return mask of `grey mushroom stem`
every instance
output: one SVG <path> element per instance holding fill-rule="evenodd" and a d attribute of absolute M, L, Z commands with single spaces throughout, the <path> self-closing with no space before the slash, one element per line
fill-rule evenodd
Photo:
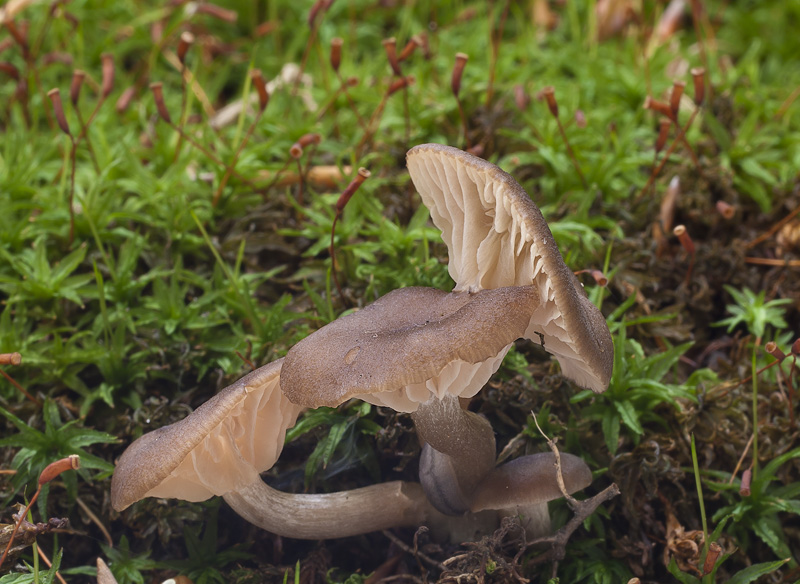
<path fill-rule="evenodd" d="M 521 457 L 495 468 L 495 441 L 491 427 L 487 421 L 478 415 L 461 409 L 456 398 L 445 398 L 444 400 L 432 399 L 412 414 L 419 436 L 425 441 L 420 461 L 420 481 L 428 498 L 437 510 L 448 515 L 468 515 L 495 510 L 501 515 L 518 515 L 529 537 L 536 537 L 549 533 L 550 523 L 547 502 L 584 488 L 591 484 L 592 474 L 586 463 L 574 455 L 561 452 L 559 464 L 553 452 L 533 454 Z"/>
<path fill-rule="evenodd" d="M 393 481 L 351 490 L 324 494 L 290 494 L 279 491 L 259 480 L 239 490 L 226 493 L 223 497 L 236 513 L 251 523 L 268 531 L 285 537 L 314 540 L 347 537 L 395 527 L 416 526 L 427 524 L 437 527 L 447 523 L 447 518 L 443 516 L 429 503 L 421 486 L 416 483 Z"/>
<path fill-rule="evenodd" d="M 458 397 L 446 396 L 442 399 L 433 398 L 419 407 L 412 415 L 419 437 L 425 442 L 420 461 L 420 481 L 431 503 L 441 512 L 450 515 L 460 515 L 470 510 L 473 492 L 495 466 L 496 455 L 494 433 L 489 422 L 480 416 L 461 408 Z"/>

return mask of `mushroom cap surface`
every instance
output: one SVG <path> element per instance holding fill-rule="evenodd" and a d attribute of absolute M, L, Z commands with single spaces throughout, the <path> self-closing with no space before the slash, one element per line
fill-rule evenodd
<path fill-rule="evenodd" d="M 544 452 L 520 457 L 493 469 L 475 490 L 471 503 L 471 511 L 476 512 L 487 509 L 505 509 L 520 505 L 524 506 L 543 503 L 563 497 L 557 481 L 556 456 L 551 452 Z M 587 464 L 577 456 L 568 453 L 560 452 L 562 477 L 567 494 L 571 494 L 589 486 L 592 481 L 592 474 Z"/>
<path fill-rule="evenodd" d="M 282 358 L 257 369 L 221 391 L 182 420 L 141 436 L 127 448 L 116 465 L 111 487 L 112 506 L 119 512 L 144 497 L 177 498 L 190 501 L 200 501 L 245 487 L 259 479 L 259 473 L 273 466 L 283 447 L 286 429 L 293 426 L 303 408 L 289 402 L 280 390 L 279 380 Z"/>
<path fill-rule="evenodd" d="M 414 287 L 394 290 L 363 309 L 335 320 L 297 343 L 286 355 L 281 375 L 281 389 L 292 402 L 309 407 L 334 406 L 354 397 L 379 405 L 387 405 L 399 411 L 414 411 L 433 396 L 441 399 L 446 395 L 469 397 L 477 393 L 497 368 L 512 342 L 522 336 L 540 296 L 534 285 L 469 292 L 447 293 L 437 289 Z"/>
<path fill-rule="evenodd" d="M 500 287 L 536 285 L 541 296 L 524 337 L 542 343 L 545 350 L 555 355 L 561 365 L 564 375 L 584 387 L 600 392 L 606 389 L 611 378 L 613 363 L 613 343 L 602 313 L 589 300 L 581 284 L 565 264 L 549 228 L 540 211 L 522 187 L 508 174 L 495 165 L 458 149 L 438 144 L 423 144 L 408 150 L 407 164 L 412 180 L 448 248 L 450 274 L 456 283 L 455 291 L 491 289 Z"/>

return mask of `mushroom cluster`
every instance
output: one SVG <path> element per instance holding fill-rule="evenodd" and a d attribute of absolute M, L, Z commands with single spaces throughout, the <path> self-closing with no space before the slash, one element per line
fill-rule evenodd
<path fill-rule="evenodd" d="M 196 501 L 220 494 L 245 519 L 269 531 L 289 537 L 311 539 L 335 538 L 397 526 L 428 524 L 454 539 L 479 529 L 491 529 L 501 515 L 519 514 L 530 520 L 529 534 L 540 534 L 549 528 L 546 501 L 562 496 L 553 453 L 534 454 L 497 466 L 494 432 L 486 419 L 463 408 L 461 404 L 480 390 L 496 370 L 515 339 L 535 340 L 556 357 L 565 376 L 597 393 L 606 389 L 611 376 L 613 346 L 605 320 L 563 261 L 543 216 L 519 184 L 496 166 L 454 148 L 430 143 L 412 148 L 407 155 L 409 173 L 448 249 L 450 273 L 457 286 L 450 293 L 424 287 L 393 290 L 369 306 L 326 325 L 290 349 L 285 358 L 260 368 L 225 389 L 182 421 L 140 437 L 122 455 L 112 479 L 112 505 L 119 511 L 145 496 L 174 497 Z M 258 475 L 272 466 L 281 452 L 285 433 L 305 407 L 336 406 L 353 397 L 411 414 L 422 445 L 419 483 L 395 481 L 333 494 L 285 494 L 266 485 Z M 583 460 L 562 453 L 559 467 L 567 493 L 583 489 L 591 483 L 591 472 Z"/>

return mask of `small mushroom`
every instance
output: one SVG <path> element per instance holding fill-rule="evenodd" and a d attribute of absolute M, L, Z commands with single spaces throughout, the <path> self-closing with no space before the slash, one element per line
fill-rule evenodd
<path fill-rule="evenodd" d="M 536 285 L 541 296 L 537 308 L 531 316 L 524 338 L 540 342 L 545 350 L 555 355 L 565 376 L 582 386 L 599 393 L 606 389 L 611 378 L 613 362 L 613 343 L 602 313 L 589 301 L 581 284 L 565 264 L 542 214 L 521 186 L 508 174 L 495 165 L 455 148 L 437 144 L 423 144 L 408 150 L 407 164 L 412 180 L 448 248 L 450 275 L 456 283 L 455 291 L 468 290 L 472 291 L 510 286 Z"/>
<path fill-rule="evenodd" d="M 144 435 L 131 444 L 119 460 L 112 479 L 111 494 L 112 505 L 118 512 L 144 497 L 164 497 L 198 501 L 220 494 L 237 513 L 252 523 L 276 534 L 299 539 L 319 539 L 343 537 L 399 526 L 417 526 L 430 521 L 447 532 L 447 525 L 442 526 L 442 517 L 430 506 L 419 484 L 395 481 L 342 492 L 325 494 L 287 494 L 267 486 L 258 475 L 273 465 L 282 450 L 286 429 L 292 426 L 303 408 L 289 402 L 280 390 L 279 382 L 282 360 L 278 360 L 251 373 L 223 390 L 183 420 Z"/>
<path fill-rule="evenodd" d="M 564 488 L 563 493 L 558 483 L 556 460 L 554 453 L 547 452 L 523 456 L 499 466 L 490 472 L 478 486 L 472 497 L 470 511 L 475 513 L 490 509 L 498 509 L 505 515 L 513 514 L 521 516 L 523 525 L 529 537 L 539 537 L 550 532 L 550 519 L 547 506 L 548 502 L 562 497 L 565 493 L 570 494 L 588 487 L 592 481 L 592 474 L 587 464 L 577 456 L 567 453 L 560 453 L 560 467 Z"/>

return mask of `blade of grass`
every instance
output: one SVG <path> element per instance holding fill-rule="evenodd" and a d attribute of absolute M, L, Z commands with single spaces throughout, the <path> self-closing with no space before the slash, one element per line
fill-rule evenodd
<path fill-rule="evenodd" d="M 691 452 L 697 492 L 704 538 L 704 543 L 701 555 L 701 564 L 708 552 L 708 545 L 709 547 L 707 520 L 705 511 L 702 487 L 698 461 L 694 434 L 692 432 L 691 439 Z"/>
<path fill-rule="evenodd" d="M 103 324 L 104 334 L 104 339 L 107 347 L 110 347 L 110 326 L 105 298 L 104 281 L 95 261 L 92 261 L 93 268 L 98 289 L 98 297 Z"/>

